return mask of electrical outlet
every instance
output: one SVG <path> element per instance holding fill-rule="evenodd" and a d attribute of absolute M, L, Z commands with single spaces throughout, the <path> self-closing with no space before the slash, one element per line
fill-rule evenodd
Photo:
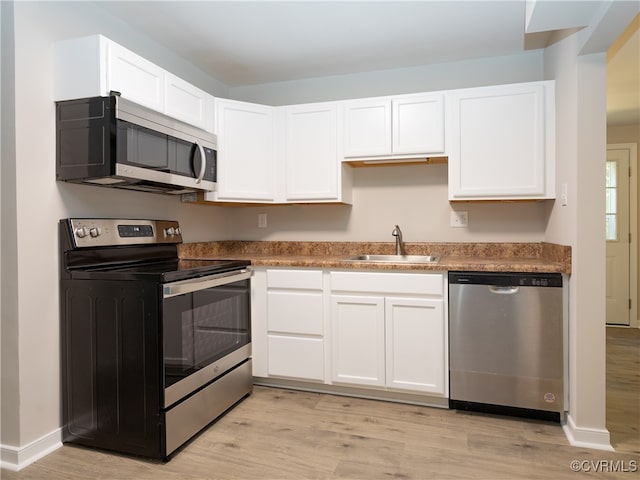
<path fill-rule="evenodd" d="M 265 213 L 262 213 L 258 214 L 258 228 L 267 228 L 267 214 Z"/>
<path fill-rule="evenodd" d="M 450 223 L 451 227 L 468 227 L 468 211 L 452 211 L 450 215 Z"/>

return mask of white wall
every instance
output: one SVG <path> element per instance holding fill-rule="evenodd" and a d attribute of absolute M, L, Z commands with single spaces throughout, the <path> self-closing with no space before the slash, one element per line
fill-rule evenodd
<path fill-rule="evenodd" d="M 556 80 L 557 118 L 556 155 L 559 160 L 557 171 L 558 192 L 562 183 L 568 184 L 569 200 L 567 207 L 555 202 L 551 212 L 546 235 L 548 241 L 570 245 L 572 249 L 572 273 L 569 284 L 569 407 L 568 436 L 577 445 L 606 447 L 609 443 L 609 434 L 606 428 L 605 326 L 604 317 L 605 308 L 604 227 L 604 172 L 606 117 L 606 57 L 605 53 L 579 56 L 584 34 L 580 32 L 546 49 L 545 56 L 545 73 L 548 78 Z"/>
<path fill-rule="evenodd" d="M 546 202 L 496 203 L 463 203 L 451 207 L 447 198 L 447 164 L 414 166 L 395 166 L 356 168 L 353 172 L 353 205 L 308 205 L 238 208 L 233 211 L 233 221 L 230 228 L 234 239 L 255 240 L 359 241 L 394 241 L 391 232 L 395 224 L 400 224 L 406 242 L 447 242 L 452 241 L 499 242 L 503 241 L 524 242 L 535 242 L 544 240 L 547 211 Z M 450 226 L 450 214 L 454 209 L 467 211 L 469 215 L 469 228 L 455 228 Z M 258 213 L 267 213 L 268 229 L 257 228 L 257 217 Z"/>
<path fill-rule="evenodd" d="M 271 105 L 282 105 L 321 101 L 325 101 L 441 90 L 541 80 L 543 63 L 541 51 L 533 51 L 524 54 L 480 59 L 457 62 L 354 74 L 323 77 L 300 80 L 229 88 L 229 95 L 234 99 Z"/>
<path fill-rule="evenodd" d="M 0 1 L 1 18 L 0 43 L 2 62 L 2 69 L 0 73 L 0 96 L 1 100 L 0 113 L 2 129 L 0 147 L 1 172 L 0 181 L 0 248 L 2 261 L 0 271 L 1 301 L 0 310 L 2 387 L 0 391 L 1 414 L 0 425 L 0 442 L 14 444 L 19 441 L 19 421 L 16 414 L 19 407 L 19 381 L 17 368 L 18 354 L 18 322 L 17 297 L 15 279 L 17 274 L 16 243 L 15 227 L 16 223 L 15 202 L 15 164 L 12 160 L 15 156 L 13 59 L 13 4 Z"/>
<path fill-rule="evenodd" d="M 181 204 L 180 198 L 60 183 L 55 181 L 55 112 L 53 98 L 53 45 L 59 39 L 96 33 L 102 33 L 133 50 L 143 53 L 174 73 L 215 94 L 226 94 L 226 88 L 214 79 L 209 78 L 161 46 L 154 44 L 95 6 L 78 2 L 2 2 L 3 12 L 13 6 L 15 38 L 3 27 L 2 49 L 6 40 L 15 41 L 15 116 L 8 115 L 15 124 L 15 152 L 10 151 L 11 138 L 3 136 L 2 167 L 2 343 L 3 367 L 2 384 L 2 452 L 19 452 L 60 427 L 60 401 L 57 222 L 61 218 L 76 216 L 167 218 L 181 220 L 186 242 L 227 238 L 228 216 L 224 208 Z M 14 99 L 5 95 L 3 82 L 3 114 Z M 3 76 L 6 58 L 3 51 Z"/>

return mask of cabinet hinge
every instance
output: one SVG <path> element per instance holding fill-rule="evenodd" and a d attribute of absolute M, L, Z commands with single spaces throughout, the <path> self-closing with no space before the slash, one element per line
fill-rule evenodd
<path fill-rule="evenodd" d="M 631 310 L 632 306 L 632 301 L 630 297 L 629 299 L 629 310 Z"/>

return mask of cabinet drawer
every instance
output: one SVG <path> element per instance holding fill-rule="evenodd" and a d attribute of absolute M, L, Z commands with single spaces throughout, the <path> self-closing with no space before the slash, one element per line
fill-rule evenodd
<path fill-rule="evenodd" d="M 322 290 L 323 286 L 322 271 L 316 270 L 267 270 L 267 288 L 299 289 L 311 289 Z"/>
<path fill-rule="evenodd" d="M 322 335 L 323 331 L 323 296 L 322 292 L 302 292 L 280 291 L 270 291 L 267 293 L 268 331 L 282 332 L 312 335 Z"/>
<path fill-rule="evenodd" d="M 345 291 L 375 293 L 402 294 L 407 295 L 415 294 L 418 295 L 435 295 L 442 296 L 444 292 L 443 274 L 416 274 L 392 273 L 347 272 L 331 272 L 331 291 Z"/>
<path fill-rule="evenodd" d="M 324 345 L 322 339 L 312 338 L 304 338 L 288 336 L 274 335 L 268 335 L 268 374 L 275 376 L 282 376 L 321 381 L 324 380 Z"/>

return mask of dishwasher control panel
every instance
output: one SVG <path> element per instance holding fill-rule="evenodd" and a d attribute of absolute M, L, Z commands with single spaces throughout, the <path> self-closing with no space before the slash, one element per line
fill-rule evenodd
<path fill-rule="evenodd" d="M 471 284 L 484 285 L 534 287 L 562 287 L 562 275 L 559 273 L 510 273 L 462 272 L 449 272 L 449 284 Z"/>

